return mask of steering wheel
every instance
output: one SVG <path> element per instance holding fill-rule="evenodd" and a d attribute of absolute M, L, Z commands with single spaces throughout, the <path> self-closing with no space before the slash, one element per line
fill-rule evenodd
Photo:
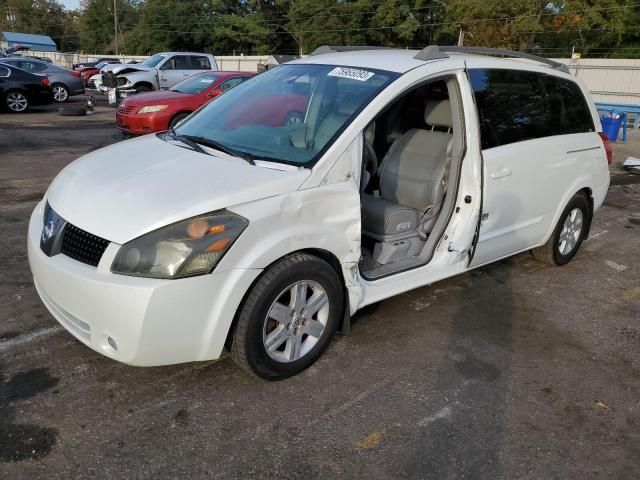
<path fill-rule="evenodd" d="M 364 145 L 365 149 L 363 159 L 362 177 L 361 182 L 360 189 L 361 193 L 365 189 L 369 182 L 375 175 L 377 171 L 378 167 L 378 160 L 377 155 L 375 151 L 371 142 L 364 136 Z"/>

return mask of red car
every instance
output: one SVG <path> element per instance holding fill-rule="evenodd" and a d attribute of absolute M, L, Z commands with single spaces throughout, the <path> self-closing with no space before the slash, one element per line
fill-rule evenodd
<path fill-rule="evenodd" d="M 255 73 L 247 72 L 212 71 L 194 75 L 177 84 L 169 90 L 157 91 L 138 94 L 123 101 L 119 106 L 116 112 L 116 122 L 118 127 L 126 133 L 139 135 L 163 131 L 171 128 L 194 111 L 212 99 L 255 75 Z"/>

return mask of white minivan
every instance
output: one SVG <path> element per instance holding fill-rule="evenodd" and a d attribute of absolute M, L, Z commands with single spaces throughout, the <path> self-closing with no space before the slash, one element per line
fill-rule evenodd
<path fill-rule="evenodd" d="M 88 154 L 62 169 L 31 216 L 28 239 L 29 260 L 37 291 L 49 311 L 72 335 L 96 351 L 128 365 L 149 366 L 217 359 L 226 347 L 240 367 L 265 379 L 280 379 L 298 373 L 318 359 L 338 330 L 348 331 L 351 316 L 366 305 L 529 249 L 538 258 L 559 266 L 571 260 L 588 234 L 594 211 L 603 203 L 609 184 L 610 143 L 602 133 L 598 114 L 584 86 L 557 62 L 514 52 L 478 48 L 430 46 L 421 51 L 356 47 L 322 47 L 307 58 L 285 64 L 257 76 L 212 101 L 171 131 L 128 140 Z"/>

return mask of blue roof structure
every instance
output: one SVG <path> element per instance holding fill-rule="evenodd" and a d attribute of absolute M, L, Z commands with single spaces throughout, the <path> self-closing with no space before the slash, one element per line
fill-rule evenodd
<path fill-rule="evenodd" d="M 41 51 L 57 51 L 57 45 L 49 36 L 43 35 L 28 34 L 15 32 L 0 32 L 0 37 L 8 43 L 8 48 L 17 44 L 28 46 L 31 46 L 32 50 Z"/>

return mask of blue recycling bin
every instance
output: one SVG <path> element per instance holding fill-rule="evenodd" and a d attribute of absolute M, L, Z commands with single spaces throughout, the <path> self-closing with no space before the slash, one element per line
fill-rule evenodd
<path fill-rule="evenodd" d="M 618 135 L 624 119 L 624 114 L 616 112 L 612 112 L 611 114 L 605 114 L 601 116 L 601 120 L 603 131 L 607 136 L 611 142 L 616 142 Z M 619 118 L 614 118 L 615 115 Z"/>

